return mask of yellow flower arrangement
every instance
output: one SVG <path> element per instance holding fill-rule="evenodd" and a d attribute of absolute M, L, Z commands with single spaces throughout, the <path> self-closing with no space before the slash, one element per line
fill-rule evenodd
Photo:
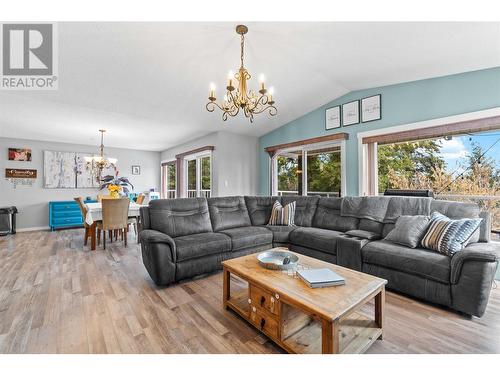
<path fill-rule="evenodd" d="M 111 197 L 114 198 L 119 198 L 119 193 L 122 189 L 122 187 L 118 185 L 112 184 L 111 184 L 107 186 L 107 188 L 109 192 Z"/>

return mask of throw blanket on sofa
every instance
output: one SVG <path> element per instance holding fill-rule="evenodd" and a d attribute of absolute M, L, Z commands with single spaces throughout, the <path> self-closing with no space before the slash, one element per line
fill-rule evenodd
<path fill-rule="evenodd" d="M 341 206 L 341 216 L 346 216 L 372 220 L 383 223 L 395 223 L 398 217 L 404 215 L 430 215 L 430 209 L 432 198 L 412 197 L 392 197 L 388 200 L 387 197 L 344 197 Z"/>

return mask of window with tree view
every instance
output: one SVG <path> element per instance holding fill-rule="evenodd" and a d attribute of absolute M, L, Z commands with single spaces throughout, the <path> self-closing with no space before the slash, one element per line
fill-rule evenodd
<path fill-rule="evenodd" d="M 432 189 L 436 199 L 471 201 L 478 203 L 482 210 L 490 211 L 492 215 L 492 230 L 497 236 L 500 231 L 500 133 L 485 132 L 472 134 L 434 139 L 379 145 L 377 154 L 378 162 L 378 189 L 381 194 L 387 189 Z"/>
<path fill-rule="evenodd" d="M 276 183 L 277 188 L 275 193 L 279 195 L 309 195 L 324 196 L 328 197 L 333 196 L 340 196 L 341 192 L 341 150 L 340 146 L 330 146 L 316 149 L 304 149 L 288 151 L 281 151 L 276 158 Z"/>

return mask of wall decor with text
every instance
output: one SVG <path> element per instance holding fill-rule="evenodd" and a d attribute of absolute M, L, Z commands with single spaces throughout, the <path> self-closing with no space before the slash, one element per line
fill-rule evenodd
<path fill-rule="evenodd" d="M 8 151 L 8 160 L 15 161 L 31 161 L 32 159 L 32 150 L 29 148 L 9 148 Z"/>
<path fill-rule="evenodd" d="M 342 124 L 343 126 L 347 126 L 357 124 L 360 122 L 359 109 L 359 100 L 349 102 L 342 105 Z"/>
<path fill-rule="evenodd" d="M 341 113 L 340 106 L 336 106 L 331 108 L 326 109 L 325 114 L 325 129 L 328 130 L 336 128 L 339 128 L 341 125 Z"/>
<path fill-rule="evenodd" d="M 381 95 L 379 94 L 373 96 L 361 99 L 361 121 L 364 122 L 376 121 L 381 119 Z"/>

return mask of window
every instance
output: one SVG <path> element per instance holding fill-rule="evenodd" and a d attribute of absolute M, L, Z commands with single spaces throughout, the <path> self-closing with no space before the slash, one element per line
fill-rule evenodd
<path fill-rule="evenodd" d="M 323 149 L 307 151 L 307 195 L 313 195 L 330 197 L 331 196 L 340 196 L 341 190 L 341 152 L 340 147 L 333 147 Z"/>
<path fill-rule="evenodd" d="M 186 197 L 205 197 L 207 198 L 211 196 L 211 155 L 204 154 L 202 155 L 194 156 L 186 159 L 186 184 L 187 188 Z"/>
<path fill-rule="evenodd" d="M 377 149 L 378 169 L 378 190 L 380 195 L 387 189 L 432 189 L 435 199 L 476 202 L 482 210 L 489 211 L 492 216 L 492 231 L 495 239 L 500 237 L 500 133 L 486 132 L 455 136 L 447 136 L 429 139 L 378 145 Z"/>
<path fill-rule="evenodd" d="M 177 170 L 175 160 L 170 162 L 164 163 L 162 165 L 162 197 L 165 199 L 176 198 L 176 192 L 177 186 L 176 182 L 177 178 L 176 174 Z"/>
<path fill-rule="evenodd" d="M 342 166 L 342 159 L 341 155 L 343 151 L 344 141 L 332 143 L 319 145 L 311 144 L 293 149 L 282 150 L 278 150 L 272 160 L 272 193 L 275 195 L 298 195 L 321 196 L 329 197 L 341 195 L 342 187 L 346 179 L 342 177 L 344 169 Z"/>

